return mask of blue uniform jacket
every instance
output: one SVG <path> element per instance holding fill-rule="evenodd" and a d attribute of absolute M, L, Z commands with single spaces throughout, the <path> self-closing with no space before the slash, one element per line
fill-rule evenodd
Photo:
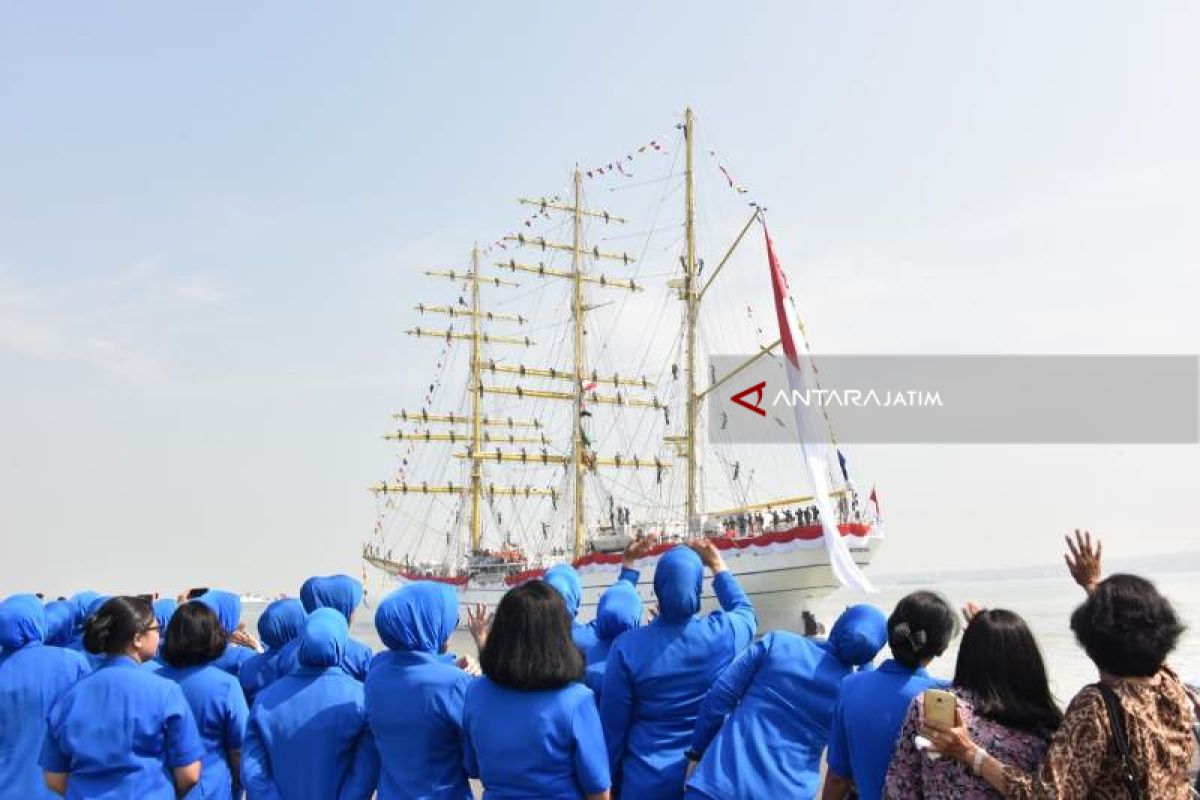
<path fill-rule="evenodd" d="M 488 800 L 579 800 L 584 793 L 598 793 L 611 787 L 602 730 L 592 692 L 579 682 L 559 689 L 540 691 L 522 691 L 501 687 L 485 677 L 472 682 L 467 690 L 463 713 L 465 766 L 469 775 L 482 779 Z"/>
<path fill-rule="evenodd" d="M 45 786 L 38 758 L 46 728 L 46 717 L 53 703 L 64 692 L 90 671 L 87 660 L 77 652 L 45 645 L 46 619 L 41 602 L 34 595 L 15 595 L 0 604 L 0 711 L 0 800 L 36 800 L 58 798 Z"/>
<path fill-rule="evenodd" d="M 472 796 L 463 762 L 462 729 L 463 703 L 470 676 L 438 655 L 458 623 L 458 595 L 451 586 L 434 582 L 417 582 L 393 592 L 380 603 L 375 616 L 376 627 L 388 650 L 375 657 L 368 672 L 365 688 L 367 715 L 381 762 L 378 800 L 470 800 Z"/>
<path fill-rule="evenodd" d="M 67 774 L 67 800 L 176 800 L 172 770 L 201 760 L 204 752 L 193 716 L 180 687 L 141 667 L 127 656 L 107 656 L 97 669 L 63 693 L 51 708 L 39 763 L 47 771 Z"/>
<path fill-rule="evenodd" d="M 713 577 L 713 587 L 722 610 L 699 616 L 704 567 L 697 553 L 682 545 L 663 554 L 656 567 L 653 586 L 661 613 L 652 623 L 619 636 L 607 658 L 600 708 L 614 781 L 623 797 L 645 800 L 677 800 L 683 793 L 686 760 L 684 755 L 689 746 L 701 700 L 725 667 L 752 642 L 757 623 L 754 607 L 731 573 L 724 571 Z"/>
<path fill-rule="evenodd" d="M 344 652 L 348 630 L 346 620 L 333 609 L 318 609 L 308 616 L 298 650 L 299 667 L 261 691 L 251 711 L 243 753 L 242 778 L 249 800 L 368 800 L 377 788 L 379 765 L 376 749 L 367 722 L 362 684 L 346 674 L 339 666 Z"/>
<path fill-rule="evenodd" d="M 256 654 L 243 663 L 238 675 L 247 703 L 252 703 L 257 693 L 269 683 L 275 673 L 276 666 L 282 647 L 299 637 L 303 629 L 306 613 L 300 601 L 295 599 L 282 599 L 271 602 L 259 617 L 257 627 L 261 641 L 268 648 L 264 653 Z"/>
<path fill-rule="evenodd" d="M 818 791 L 821 756 L 828 738 L 841 680 L 859 666 L 872 660 L 887 640 L 886 616 L 879 610 L 866 604 L 847 609 L 837 620 L 827 641 L 818 641 L 787 632 L 771 632 L 736 658 L 710 689 L 700 707 L 691 749 L 703 755 L 687 786 L 713 798 L 813 798 Z"/>
<path fill-rule="evenodd" d="M 200 781 L 187 796 L 191 800 L 232 800 L 232 775 L 228 758 L 229 750 L 241 750 L 248 716 L 247 705 L 237 679 L 213 664 L 208 664 L 178 668 L 166 664 L 157 672 L 159 676 L 175 682 L 180 686 L 196 721 L 204 752 L 202 759 Z"/>

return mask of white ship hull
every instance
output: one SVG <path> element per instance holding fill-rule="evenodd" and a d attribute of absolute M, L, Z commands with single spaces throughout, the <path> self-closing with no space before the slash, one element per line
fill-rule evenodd
<path fill-rule="evenodd" d="M 823 540 L 816 538 L 791 541 L 787 543 L 724 549 L 722 555 L 741 586 L 756 604 L 779 609 L 791 608 L 796 613 L 840 587 L 832 573 Z M 621 565 L 618 557 L 615 563 L 581 564 L 578 568 L 583 586 L 583 595 L 578 620 L 585 622 L 592 620 L 600 596 L 619 576 Z M 473 581 L 456 586 L 463 604 L 482 604 L 492 609 L 513 585 L 500 580 L 490 584 Z M 873 534 L 865 536 L 846 536 L 845 540 L 856 562 L 864 568 L 869 564 L 884 537 Z M 638 590 L 647 604 L 653 603 L 653 572 L 658 556 L 650 556 L 638 561 L 635 566 L 641 572 Z M 391 572 L 372 562 L 380 579 L 379 589 L 383 594 L 412 580 Z M 710 582 L 706 580 L 703 597 L 705 610 L 717 606 Z"/>

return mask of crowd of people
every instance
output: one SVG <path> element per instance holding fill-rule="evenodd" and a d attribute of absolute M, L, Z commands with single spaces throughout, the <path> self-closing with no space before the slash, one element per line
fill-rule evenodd
<path fill-rule="evenodd" d="M 0 604 L 0 798 L 240 798 L 282 800 L 437 798 L 469 800 L 475 778 L 490 799 L 740 800 L 744 798 L 1128 798 L 1179 800 L 1191 796 L 1195 696 L 1166 663 L 1183 629 L 1174 609 L 1149 580 L 1131 575 L 1101 576 L 1099 544 L 1079 532 L 1068 544 L 1067 566 L 1087 594 L 1069 623 L 1100 678 L 1059 709 L 1036 639 L 1017 612 L 968 606 L 960 615 L 937 593 L 919 590 L 902 598 L 889 615 L 867 603 L 846 608 L 822 639 L 778 630 L 758 635 L 755 608 L 712 543 L 701 539 L 665 551 L 655 565 L 650 620 L 635 587 L 652 541 L 631 543 L 618 579 L 600 598 L 595 621 L 577 621 L 583 587 L 575 570 L 563 564 L 506 592 L 494 611 L 465 609 L 479 660 L 447 652 L 461 617 L 457 592 L 442 582 L 412 582 L 381 600 L 373 618 L 385 651 L 377 653 L 348 635 L 363 587 L 348 576 L 312 577 L 298 598 L 273 601 L 257 620 L 260 641 L 245 633 L 238 596 L 214 590 L 182 603 L 86 593 L 46 604 L 33 595 L 15 594 Z M 939 680 L 927 670 L 962 630 L 952 681 Z M 952 696 L 950 719 L 927 714 L 929 698 Z M 706 571 L 720 609 L 700 613 Z"/>

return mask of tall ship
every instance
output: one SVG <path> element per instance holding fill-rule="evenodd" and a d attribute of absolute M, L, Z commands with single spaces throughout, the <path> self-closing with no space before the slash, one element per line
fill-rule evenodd
<path fill-rule="evenodd" d="M 884 535 L 877 501 L 860 493 L 829 425 L 824 448 L 804 448 L 795 443 L 748 445 L 723 436 L 726 421 L 711 418 L 710 395 L 740 390 L 738 376 L 760 359 L 787 356 L 796 364 L 813 358 L 802 323 L 783 315 L 786 281 L 767 243 L 771 274 L 752 234 L 765 229 L 765 210 L 738 184 L 715 151 L 697 144 L 694 114 L 688 108 L 670 136 L 652 139 L 609 162 L 571 172 L 569 187 L 556 194 L 520 197 L 521 214 L 512 233 L 473 248 L 461 262 L 426 266 L 423 274 L 445 288 L 442 298 L 414 304 L 417 322 L 405 333 L 430 345 L 426 359 L 410 358 L 423 401 L 393 414 L 395 427 L 383 436 L 397 448 L 395 474 L 370 487 L 377 501 L 377 523 L 361 549 L 369 591 L 381 591 L 419 579 L 454 585 L 464 603 L 494 607 L 506 590 L 564 561 L 577 567 L 584 585 L 580 618 L 591 618 L 601 592 L 616 580 L 627 545 L 653 536 L 655 544 L 636 564 L 648 578 L 659 553 L 693 537 L 712 538 L 750 597 L 800 607 L 831 592 L 870 562 Z M 719 198 L 727 231 L 701 225 L 700 188 Z M 710 356 L 741 352 L 751 356 L 719 369 Z M 638 587 L 649 598 L 649 579 Z"/>

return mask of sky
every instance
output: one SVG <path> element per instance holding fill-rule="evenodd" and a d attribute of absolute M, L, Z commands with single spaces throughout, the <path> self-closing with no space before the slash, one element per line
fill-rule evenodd
<path fill-rule="evenodd" d="M 0 591 L 173 591 L 195 584 L 292 593 L 307 574 L 360 571 L 358 552 L 375 519 L 367 486 L 390 472 L 395 454 L 378 438 L 392 413 L 422 391 L 432 351 L 406 338 L 420 268 L 461 263 L 472 241 L 489 241 L 522 219 L 515 197 L 565 190 L 573 165 L 602 162 L 673 128 L 690 104 L 705 138 L 769 210 L 773 234 L 790 274 L 803 278 L 805 313 L 818 350 L 830 353 L 1195 353 L 1200 351 L 1200 200 L 1199 7 L 1192 3 L 753 3 L 356 3 L 352 7 L 294 1 L 166 6 L 156 3 L 0 3 L 0 366 L 0 527 L 6 540 Z M 1061 533 L 1090 526 L 1117 556 L 1195 548 L 1198 446 L 859 446 L 853 458 L 879 488 L 890 535 L 873 568 L 886 573 L 1043 564 L 1058 558 Z"/>

